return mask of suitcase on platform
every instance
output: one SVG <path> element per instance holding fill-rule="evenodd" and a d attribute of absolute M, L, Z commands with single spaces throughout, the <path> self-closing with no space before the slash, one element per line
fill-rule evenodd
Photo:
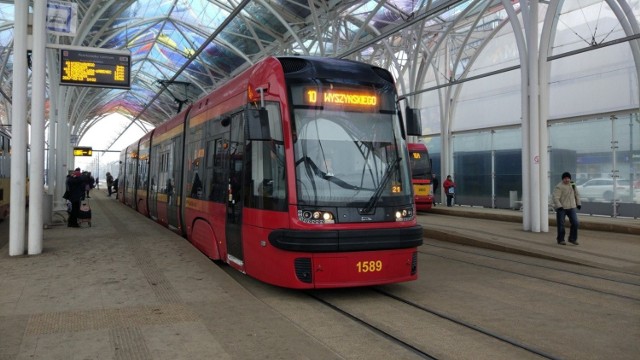
<path fill-rule="evenodd" d="M 91 208 L 88 200 L 86 199 L 85 199 L 81 201 L 80 208 L 77 218 L 79 224 L 84 223 L 82 222 L 87 222 L 90 227 L 91 227 L 92 223 L 91 222 Z"/>

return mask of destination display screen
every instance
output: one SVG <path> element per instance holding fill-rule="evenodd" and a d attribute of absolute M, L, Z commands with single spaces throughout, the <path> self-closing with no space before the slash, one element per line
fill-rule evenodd
<path fill-rule="evenodd" d="M 326 89 L 321 91 L 315 88 L 305 89 L 304 100 L 307 105 L 322 106 L 342 106 L 365 107 L 376 107 L 378 104 L 378 96 L 374 93 L 360 91 L 341 89 Z"/>
<path fill-rule="evenodd" d="M 130 55 L 117 54 L 111 53 L 90 51 L 66 50 L 60 50 L 61 58 L 61 72 L 61 85 L 89 86 L 98 87 L 130 89 Z"/>

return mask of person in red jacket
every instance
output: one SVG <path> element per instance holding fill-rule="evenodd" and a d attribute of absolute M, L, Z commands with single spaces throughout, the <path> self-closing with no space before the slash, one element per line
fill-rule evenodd
<path fill-rule="evenodd" d="M 447 197 L 447 206 L 450 207 L 452 206 L 452 200 L 454 196 L 455 192 L 455 182 L 452 180 L 451 175 L 448 175 L 443 183 L 443 185 L 444 191 Z"/>

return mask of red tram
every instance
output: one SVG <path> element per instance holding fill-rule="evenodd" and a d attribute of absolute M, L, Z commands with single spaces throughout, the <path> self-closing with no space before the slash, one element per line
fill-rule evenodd
<path fill-rule="evenodd" d="M 415 199 L 416 209 L 419 211 L 428 211 L 432 209 L 434 198 L 433 194 L 435 190 L 432 185 L 432 166 L 431 161 L 427 147 L 422 143 L 409 143 L 408 146 L 411 169 L 413 187 Z"/>
<path fill-rule="evenodd" d="M 236 269 L 264 282 L 290 288 L 319 288 L 361 286 L 409 281 L 417 278 L 417 246 L 422 245 L 422 230 L 416 221 L 405 132 L 413 135 L 420 128 L 416 118 L 407 119 L 406 131 L 397 106 L 397 96 L 392 75 L 382 68 L 347 60 L 307 57 L 270 57 L 258 63 L 164 123 L 122 152 L 118 193 L 121 201 L 184 236 L 211 259 L 224 261 Z"/>

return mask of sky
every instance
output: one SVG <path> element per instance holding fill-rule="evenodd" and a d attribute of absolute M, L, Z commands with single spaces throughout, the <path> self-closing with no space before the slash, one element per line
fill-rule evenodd
<path fill-rule="evenodd" d="M 127 130 L 114 144 L 109 150 L 117 150 L 118 152 L 99 152 L 95 150 L 105 150 L 116 138 L 121 130 L 130 124 L 130 120 L 121 114 L 111 114 L 93 125 L 79 141 L 78 146 L 84 146 L 93 147 L 93 157 L 75 157 L 73 168 L 78 167 L 84 170 L 91 171 L 95 178 L 96 174 L 103 178 L 107 177 L 104 175 L 108 171 L 117 176 L 117 162 L 119 161 L 119 151 L 136 141 L 146 133 L 139 126 L 131 126 Z"/>

